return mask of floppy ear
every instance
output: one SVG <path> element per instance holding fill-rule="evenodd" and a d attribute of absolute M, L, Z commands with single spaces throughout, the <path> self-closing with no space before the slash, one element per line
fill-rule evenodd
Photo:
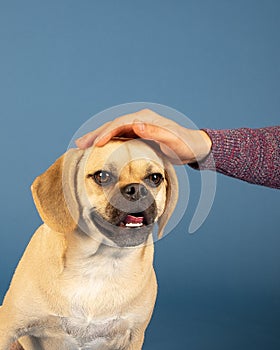
<path fill-rule="evenodd" d="M 42 174 L 36 178 L 31 187 L 33 198 L 38 211 L 43 221 L 53 230 L 57 232 L 65 233 L 73 231 L 77 226 L 79 215 L 77 202 L 75 199 L 75 176 L 77 169 L 77 165 L 83 154 L 82 150 L 71 149 L 58 159 Z"/>
<path fill-rule="evenodd" d="M 174 210 L 176 206 L 178 198 L 178 182 L 176 173 L 174 168 L 172 164 L 166 159 L 164 159 L 165 173 L 165 177 L 167 182 L 166 195 L 166 202 L 164 211 L 158 221 L 158 238 L 162 238 L 164 229 Z"/>

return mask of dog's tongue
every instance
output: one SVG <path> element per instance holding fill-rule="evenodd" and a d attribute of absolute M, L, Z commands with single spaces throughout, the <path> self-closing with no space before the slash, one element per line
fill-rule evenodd
<path fill-rule="evenodd" d="M 137 217 L 136 217 L 132 215 L 127 215 L 124 221 L 125 224 L 139 224 L 143 223 L 144 217 L 141 216 Z"/>

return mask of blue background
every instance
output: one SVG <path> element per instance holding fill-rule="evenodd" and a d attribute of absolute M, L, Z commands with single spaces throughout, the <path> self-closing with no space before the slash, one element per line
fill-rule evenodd
<path fill-rule="evenodd" d="M 280 22 L 280 2 L 268 0 L 204 1 L 146 1 L 71 1 L 27 1 L 0 1 L 0 42 L 1 46 L 0 67 L 1 167 L 0 298 L 4 295 L 17 262 L 40 220 L 33 204 L 29 188 L 34 178 L 48 167 L 66 148 L 73 134 L 88 118 L 104 109 L 121 103 L 137 101 L 149 101 L 168 105 L 184 113 L 200 127 L 218 128 L 257 127 L 279 124 L 280 96 L 280 48 L 279 44 Z M 146 334 L 144 350 L 185 349 L 243 349 L 280 349 L 279 327 L 280 323 L 279 191 L 255 186 L 219 175 L 216 196 L 211 212 L 203 226 L 193 236 L 185 233 L 197 201 L 196 194 L 199 190 L 199 173 L 189 168 L 191 196 L 187 212 L 175 231 L 156 244 L 155 264 L 159 282 L 159 294 L 154 315 Z"/>

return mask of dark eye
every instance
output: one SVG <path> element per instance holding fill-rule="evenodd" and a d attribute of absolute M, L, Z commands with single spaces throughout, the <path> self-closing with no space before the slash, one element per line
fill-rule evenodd
<path fill-rule="evenodd" d="M 92 175 L 90 175 L 98 185 L 103 186 L 105 186 L 111 184 L 113 182 L 114 178 L 112 174 L 108 172 L 103 170 L 99 170 Z"/>
<path fill-rule="evenodd" d="M 145 178 L 145 181 L 149 186 L 154 187 L 158 187 L 163 180 L 164 179 L 162 175 L 163 174 L 157 173 L 153 173 L 149 175 Z"/>

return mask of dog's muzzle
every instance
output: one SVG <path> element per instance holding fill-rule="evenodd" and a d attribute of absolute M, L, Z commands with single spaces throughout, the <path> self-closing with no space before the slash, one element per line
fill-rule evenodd
<path fill-rule="evenodd" d="M 151 193 L 143 184 L 133 183 L 124 187 L 117 193 L 113 195 L 106 207 L 105 211 L 106 215 L 109 219 L 107 220 L 104 218 L 94 209 L 91 213 L 91 218 L 102 234 L 103 234 L 117 245 L 121 247 L 130 247 L 137 246 L 146 242 L 149 236 L 152 232 L 156 217 L 157 217 L 157 208 L 156 203 Z"/>

